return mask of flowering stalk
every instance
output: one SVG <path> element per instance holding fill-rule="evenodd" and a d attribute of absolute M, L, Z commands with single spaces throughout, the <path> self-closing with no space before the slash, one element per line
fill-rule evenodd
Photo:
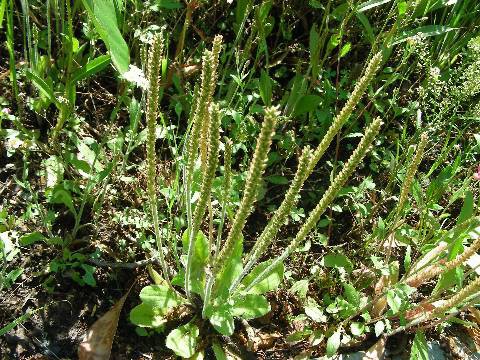
<path fill-rule="evenodd" d="M 231 183 L 231 167 L 232 145 L 232 141 L 226 137 L 225 142 L 224 165 L 224 176 L 222 200 L 222 209 L 220 218 L 220 222 L 217 233 L 217 237 L 214 252 L 214 257 L 220 250 L 221 240 L 222 234 L 229 198 Z"/>
<path fill-rule="evenodd" d="M 258 187 L 260 183 L 262 175 L 266 166 L 266 162 L 271 143 L 278 114 L 278 110 L 274 107 L 265 109 L 264 122 L 259 136 L 254 154 L 247 177 L 243 197 L 241 203 L 234 219 L 230 230 L 224 245 L 218 256 L 214 259 L 213 266 L 213 274 L 217 275 L 233 251 L 235 243 L 241 234 L 246 222 L 247 217 L 251 213 L 253 205 L 256 199 Z"/>
<path fill-rule="evenodd" d="M 147 128 L 147 142 L 146 146 L 147 158 L 147 187 L 150 203 L 150 207 L 153 219 L 155 236 L 158 253 L 163 276 L 171 287 L 169 275 L 164 256 L 162 240 L 160 235 L 157 203 L 156 186 L 156 155 L 155 151 L 156 133 L 156 121 L 158 114 L 159 80 L 161 57 L 163 49 L 161 36 L 157 36 L 154 40 L 149 54 L 148 63 L 148 79 L 149 83 L 146 114 Z"/>
<path fill-rule="evenodd" d="M 382 123 L 380 118 L 376 118 L 369 126 L 366 130 L 364 136 L 340 173 L 336 177 L 306 221 L 300 229 L 295 238 L 279 257 L 274 260 L 271 264 L 252 281 L 245 290 L 247 292 L 254 286 L 263 280 L 282 262 L 303 242 L 308 234 L 316 225 L 320 217 L 331 203 L 340 189 L 341 189 L 365 155 L 378 132 Z M 310 164 L 316 160 L 313 158 Z"/>
<path fill-rule="evenodd" d="M 266 226 L 244 261 L 245 265 L 242 273 L 232 284 L 230 288 L 230 292 L 233 292 L 240 282 L 248 273 L 259 258 L 271 243 L 274 239 L 278 231 L 285 222 L 285 220 L 296 203 L 298 199 L 298 195 L 306 178 L 307 168 L 310 162 L 312 153 L 309 146 L 305 147 L 299 160 L 297 171 L 293 180 L 282 203 Z"/>
<path fill-rule="evenodd" d="M 200 196 L 197 202 L 189 231 L 189 244 L 187 256 L 187 263 L 185 277 L 185 287 L 187 295 L 190 299 L 190 287 L 191 269 L 196 237 L 200 227 L 210 197 L 212 185 L 218 163 L 220 122 L 220 112 L 218 104 L 212 104 L 210 108 L 211 118 L 209 129 L 208 144 L 208 155 L 206 167 L 202 177 L 202 182 L 200 190 Z"/>
<path fill-rule="evenodd" d="M 407 170 L 402 186 L 395 216 L 394 225 L 396 224 L 400 217 L 406 202 L 409 193 L 414 179 L 415 174 L 422 159 L 423 155 L 427 142 L 427 137 L 426 133 L 422 133 L 421 137 L 414 156 Z"/>
<path fill-rule="evenodd" d="M 211 103 L 217 80 L 218 58 L 221 49 L 222 37 L 221 35 L 217 35 L 214 39 L 211 51 L 206 50 L 203 56 L 204 57 L 203 64 L 205 68 L 207 76 L 202 78 L 202 90 L 200 102 L 200 113 L 196 121 L 201 121 L 200 148 L 202 171 L 206 165 L 208 149 L 207 148 L 207 142 L 210 114 L 207 110 Z"/>
<path fill-rule="evenodd" d="M 313 154 L 313 157 L 307 171 L 307 177 L 312 173 L 316 165 L 327 149 L 331 142 L 358 104 L 362 96 L 365 92 L 368 86 L 379 69 L 382 58 L 382 53 L 379 52 L 373 56 L 368 65 L 363 76 L 361 78 L 357 83 L 350 97 L 338 115 L 334 119 L 327 132 Z"/>

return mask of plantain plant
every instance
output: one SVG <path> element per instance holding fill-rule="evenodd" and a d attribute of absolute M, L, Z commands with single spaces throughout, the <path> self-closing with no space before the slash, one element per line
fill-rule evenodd
<path fill-rule="evenodd" d="M 202 59 L 202 71 L 200 84 L 195 87 L 182 162 L 183 174 L 183 195 L 180 201 L 187 215 L 187 228 L 181 237 L 182 255 L 177 268 L 170 266 L 168 254 L 163 251 L 164 246 L 157 214 L 155 140 L 155 132 L 158 107 L 159 71 L 162 51 L 161 38 L 156 38 L 152 45 L 148 59 L 147 74 L 149 82 L 146 116 L 148 130 L 147 155 L 148 194 L 158 253 L 153 260 L 160 264 L 161 274 L 149 269 L 155 284 L 144 287 L 140 293 L 141 303 L 130 311 L 130 320 L 145 333 L 149 328 L 160 333 L 173 324 L 178 325 L 166 336 L 166 346 L 183 358 L 189 358 L 203 351 L 206 341 L 200 341 L 212 328 L 221 335 L 231 336 L 235 329 L 235 318 L 246 320 L 260 317 L 270 312 L 270 305 L 264 294 L 277 288 L 283 280 L 284 262 L 306 238 L 366 154 L 381 126 L 381 119 L 374 119 L 368 126 L 362 139 L 342 170 L 334 179 L 315 208 L 311 212 L 295 237 L 278 257 L 262 262 L 258 262 L 275 238 L 298 199 L 301 188 L 355 107 L 379 68 L 382 58 L 380 53 L 373 56 L 345 106 L 335 118 L 330 128 L 316 149 L 304 148 L 299 159 L 296 173 L 282 203 L 264 229 L 249 253 L 244 255 L 243 238 L 242 232 L 255 203 L 280 112 L 278 108 L 273 106 L 265 108 L 261 129 L 249 168 L 241 201 L 230 222 L 225 237 L 223 231 L 226 220 L 226 207 L 230 206 L 228 198 L 231 174 L 231 141 L 227 139 L 223 147 L 220 140 L 222 110 L 213 99 L 217 77 L 218 58 L 221 50 L 222 36 L 216 36 L 211 50 L 205 50 Z M 224 177 L 222 198 L 217 200 L 221 207 L 219 225 L 215 235 L 213 217 L 212 184 L 219 166 L 219 153 L 224 146 Z M 211 343 L 217 355 L 223 350 L 214 339 Z"/>

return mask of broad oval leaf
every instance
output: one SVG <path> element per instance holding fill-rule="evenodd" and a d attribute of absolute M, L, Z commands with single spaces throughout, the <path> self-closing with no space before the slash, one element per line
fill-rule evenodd
<path fill-rule="evenodd" d="M 266 314 L 271 310 L 270 305 L 265 297 L 261 295 L 253 294 L 248 294 L 244 296 L 240 295 L 234 299 L 234 303 L 231 310 L 232 315 L 238 317 L 248 320 L 260 317 Z"/>
<path fill-rule="evenodd" d="M 142 303 L 133 308 L 130 312 L 130 321 L 134 324 L 140 327 L 150 327 L 157 328 L 163 325 L 166 321 L 162 313 L 152 307 L 152 306 Z"/>
<path fill-rule="evenodd" d="M 170 288 L 166 285 L 150 285 L 142 289 L 140 293 L 140 298 L 144 304 L 148 305 L 159 310 L 161 314 L 165 314 L 174 307 L 182 304 L 185 301 L 179 296 Z"/>
<path fill-rule="evenodd" d="M 326 355 L 329 357 L 334 355 L 337 351 L 340 345 L 341 339 L 341 332 L 342 331 L 338 330 L 328 338 L 327 342 L 326 351 Z"/>
<path fill-rule="evenodd" d="M 174 352 L 175 354 L 184 358 L 190 358 L 195 354 L 198 341 L 199 332 L 199 328 L 193 324 L 189 323 L 179 327 L 170 332 L 166 339 L 166 346 Z"/>
<path fill-rule="evenodd" d="M 316 109 L 317 105 L 318 106 L 322 99 L 320 96 L 314 95 L 306 95 L 301 98 L 300 99 L 295 106 L 295 109 L 292 115 L 293 117 L 298 116 L 312 111 Z"/>
<path fill-rule="evenodd" d="M 221 334 L 227 336 L 231 336 L 234 331 L 234 319 L 228 308 L 228 307 L 223 306 L 215 310 L 209 318 L 210 322 L 217 331 Z"/>

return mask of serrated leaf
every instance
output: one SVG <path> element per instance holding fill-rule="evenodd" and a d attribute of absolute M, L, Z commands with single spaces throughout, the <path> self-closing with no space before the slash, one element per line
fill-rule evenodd
<path fill-rule="evenodd" d="M 198 340 L 199 333 L 199 329 L 196 325 L 188 323 L 175 329 L 169 333 L 166 339 L 166 346 L 174 352 L 175 354 L 184 358 L 189 358 L 196 354 L 196 348 Z"/>
<path fill-rule="evenodd" d="M 231 315 L 242 318 L 247 320 L 260 317 L 266 314 L 270 311 L 270 305 L 265 297 L 261 295 L 253 294 L 248 294 L 244 296 L 239 296 L 234 299 L 234 303 L 231 310 Z"/>

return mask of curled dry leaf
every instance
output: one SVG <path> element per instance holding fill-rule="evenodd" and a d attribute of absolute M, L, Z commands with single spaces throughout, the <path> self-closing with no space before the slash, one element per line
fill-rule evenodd
<path fill-rule="evenodd" d="M 120 314 L 126 299 L 130 291 L 131 287 L 126 294 L 105 314 L 96 321 L 89 329 L 83 342 L 79 345 L 78 352 L 79 360 L 109 360 L 113 341 L 116 331 Z"/>

